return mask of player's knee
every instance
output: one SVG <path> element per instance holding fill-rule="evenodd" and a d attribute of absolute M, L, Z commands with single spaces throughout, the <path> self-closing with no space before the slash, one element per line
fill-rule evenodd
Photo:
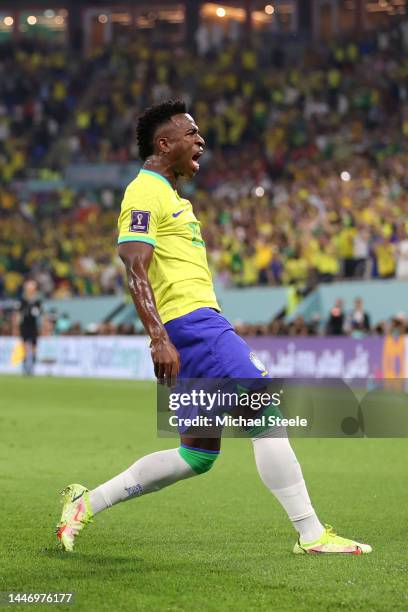
<path fill-rule="evenodd" d="M 213 466 L 215 462 L 219 455 L 219 451 L 209 451 L 202 449 L 197 449 L 189 447 L 184 446 L 180 446 L 179 451 L 181 456 L 190 466 L 194 472 L 199 475 L 209 471 Z"/>

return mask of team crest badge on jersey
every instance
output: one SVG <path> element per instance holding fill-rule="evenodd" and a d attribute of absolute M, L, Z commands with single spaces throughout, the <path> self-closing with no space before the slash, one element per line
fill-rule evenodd
<path fill-rule="evenodd" d="M 131 222 L 129 227 L 129 231 L 131 232 L 148 233 L 150 220 L 150 211 L 132 210 L 131 213 Z"/>
<path fill-rule="evenodd" d="M 266 376 L 268 373 L 266 368 L 259 358 L 258 357 L 254 352 L 249 353 L 249 357 L 251 361 L 256 368 L 261 371 L 263 376 Z"/>

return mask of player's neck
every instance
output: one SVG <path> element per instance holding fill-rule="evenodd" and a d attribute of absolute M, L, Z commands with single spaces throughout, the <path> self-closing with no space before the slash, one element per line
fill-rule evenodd
<path fill-rule="evenodd" d="M 163 162 L 159 157 L 153 156 L 146 160 L 143 166 L 143 169 L 148 171 L 155 172 L 166 178 L 173 188 L 176 189 L 177 185 L 177 177 L 173 170 Z"/>

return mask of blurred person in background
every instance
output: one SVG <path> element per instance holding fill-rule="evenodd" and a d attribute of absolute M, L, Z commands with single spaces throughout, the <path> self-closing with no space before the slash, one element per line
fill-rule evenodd
<path fill-rule="evenodd" d="M 370 237 L 370 232 L 368 227 L 362 225 L 357 228 L 353 238 L 353 249 L 355 265 L 354 270 L 354 276 L 365 279 L 370 272 L 369 265 L 369 257 L 370 251 L 369 247 Z"/>
<path fill-rule="evenodd" d="M 355 336 L 356 334 L 352 332 L 360 332 L 363 334 L 369 333 L 371 328 L 370 320 L 370 316 L 364 309 L 363 300 L 360 298 L 356 298 L 354 301 L 353 308 L 347 318 L 345 325 L 345 331 Z"/>
<path fill-rule="evenodd" d="M 408 235 L 404 225 L 397 226 L 396 235 L 395 251 L 396 257 L 396 278 L 403 280 L 408 280 Z"/>
<path fill-rule="evenodd" d="M 70 330 L 71 326 L 71 321 L 68 313 L 62 313 L 57 319 L 55 325 L 55 334 L 59 335 L 61 334 L 65 334 Z"/>
<path fill-rule="evenodd" d="M 42 304 L 38 292 L 37 282 L 33 280 L 27 280 L 23 286 L 23 297 L 17 305 L 14 320 L 14 334 L 21 336 L 24 346 L 23 374 L 33 376 L 36 356 L 36 349 L 40 326 L 40 320 L 42 309 Z"/>
<path fill-rule="evenodd" d="M 338 298 L 330 312 L 330 315 L 327 323 L 326 332 L 327 335 L 335 336 L 344 335 L 344 329 L 345 317 L 343 300 L 340 298 Z"/>
<path fill-rule="evenodd" d="M 394 338 L 398 338 L 402 336 L 406 333 L 406 318 L 404 313 L 400 312 L 392 318 L 389 330 L 389 332 Z"/>

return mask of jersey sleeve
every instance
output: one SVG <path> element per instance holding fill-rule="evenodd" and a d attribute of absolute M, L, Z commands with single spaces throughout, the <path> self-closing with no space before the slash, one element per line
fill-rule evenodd
<path fill-rule="evenodd" d="M 141 198 L 140 195 L 131 190 L 126 192 L 122 202 L 121 211 L 118 222 L 118 245 L 127 242 L 144 242 L 150 244 L 154 247 L 157 242 L 157 230 L 161 217 L 161 205 L 158 197 L 152 195 Z"/>

